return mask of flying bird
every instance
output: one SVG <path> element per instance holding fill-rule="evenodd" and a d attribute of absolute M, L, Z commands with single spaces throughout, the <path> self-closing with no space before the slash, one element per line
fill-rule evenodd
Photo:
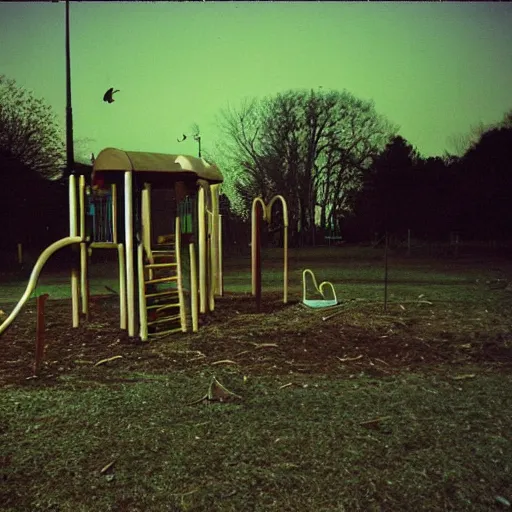
<path fill-rule="evenodd" d="M 183 138 L 181 140 L 177 139 L 178 142 L 184 142 L 182 141 L 186 140 L 187 136 L 184 134 L 183 133 Z"/>
<path fill-rule="evenodd" d="M 113 94 L 117 92 L 121 92 L 119 90 L 115 90 L 112 88 L 111 88 L 107 90 L 108 91 L 104 94 L 103 101 L 106 102 L 111 103 L 115 101 L 113 98 Z"/>

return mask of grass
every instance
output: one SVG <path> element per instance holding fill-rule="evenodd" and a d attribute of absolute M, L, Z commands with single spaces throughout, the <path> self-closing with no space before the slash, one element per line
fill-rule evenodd
<path fill-rule="evenodd" d="M 123 351 L 124 358 L 100 367 L 86 366 L 63 372 L 68 356 L 50 349 L 47 358 L 58 378 L 6 385 L 0 395 L 0 504 L 6 512 L 41 511 L 340 511 L 485 511 L 505 509 L 512 498 L 512 392 L 510 316 L 511 294 L 492 285 L 500 278 L 511 275 L 508 261 L 405 259 L 391 253 L 389 271 L 389 307 L 383 312 L 383 251 L 332 248 L 322 251 L 293 251 L 290 260 L 290 298 L 300 299 L 302 268 L 313 268 L 319 281 L 331 280 L 346 308 L 330 320 L 321 320 L 325 312 L 306 309 L 298 304 L 259 314 L 228 297 L 220 301 L 198 333 Z M 226 262 L 226 290 L 247 293 L 250 288 L 250 260 L 244 258 Z M 264 252 L 264 297 L 272 292 L 279 302 L 282 280 L 280 251 Z M 205 394 L 213 375 L 242 398 L 242 402 L 189 405 Z M 120 351 L 107 328 L 98 329 L 102 343 Z M 80 359 L 93 359 L 85 342 Z M 188 350 L 202 352 L 198 360 L 182 354 Z M 19 329 L 17 337 L 29 336 L 30 328 Z M 233 360 L 237 364 L 215 365 L 216 360 Z M 56 328 L 58 320 L 52 320 L 47 336 Z M 263 343 L 273 343 L 276 347 L 257 349 Z M 97 332 L 84 327 L 81 336 Z M 102 275 L 94 285 L 102 287 Z"/>
<path fill-rule="evenodd" d="M 510 437 L 512 397 L 503 390 L 511 389 L 512 377 L 481 372 L 473 380 L 453 381 L 435 376 L 410 375 L 384 379 L 357 377 L 343 381 L 322 377 L 300 379 L 295 385 L 279 389 L 287 379 L 249 379 L 245 384 L 239 375 L 229 374 L 220 377 L 245 398 L 241 404 L 185 405 L 203 393 L 209 379 L 177 375 L 155 378 L 151 375 L 125 375 L 136 381 L 107 386 L 70 382 L 55 389 L 12 390 L 3 394 L 0 403 L 4 426 L 4 439 L 14 455 L 3 473 L 10 494 L 2 496 L 5 511 L 34 510 L 286 510 L 492 510 L 497 496 L 510 493 L 512 445 Z M 102 475 L 99 470 L 114 460 L 112 471 Z"/>

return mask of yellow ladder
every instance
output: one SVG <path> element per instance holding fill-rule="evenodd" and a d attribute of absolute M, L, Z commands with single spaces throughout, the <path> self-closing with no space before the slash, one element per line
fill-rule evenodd
<path fill-rule="evenodd" d="M 139 276 L 142 276 L 139 293 L 140 303 L 140 334 L 143 341 L 149 338 L 159 337 L 174 333 L 187 331 L 180 250 L 180 242 L 179 237 L 174 240 L 168 240 L 159 244 L 144 257 L 142 244 L 139 248 Z M 176 218 L 176 233 L 180 233 L 180 219 Z M 176 287 L 172 287 L 172 283 L 176 283 Z"/>

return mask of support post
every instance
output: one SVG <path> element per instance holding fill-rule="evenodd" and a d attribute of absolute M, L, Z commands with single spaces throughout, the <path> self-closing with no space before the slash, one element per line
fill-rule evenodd
<path fill-rule="evenodd" d="M 220 287 L 218 275 L 219 273 L 219 190 L 220 184 L 214 184 L 210 186 L 212 206 L 212 219 L 211 242 L 211 257 L 212 279 L 212 285 L 213 289 L 212 293 L 219 295 L 220 293 Z"/>
<path fill-rule="evenodd" d="M 118 227 L 117 210 L 118 212 L 117 203 L 117 185 L 112 183 L 111 188 L 111 196 L 112 200 L 111 204 L 112 210 L 112 239 L 113 243 L 118 244 Z"/>
<path fill-rule="evenodd" d="M 142 241 L 144 249 L 149 258 L 151 254 L 151 183 L 144 183 L 142 191 L 141 203 L 142 235 Z M 149 278 L 152 279 L 153 277 L 153 271 L 151 268 L 149 271 Z"/>
<path fill-rule="evenodd" d="M 125 219 L 125 230 L 126 272 L 127 304 L 127 312 L 128 334 L 131 337 L 135 336 L 135 290 L 134 283 L 135 279 L 134 270 L 134 248 L 133 225 L 133 184 L 132 173 L 126 170 L 124 178 Z"/>
<path fill-rule="evenodd" d="M 206 313 L 207 305 L 207 278 L 206 274 L 207 270 L 206 266 L 207 256 L 206 230 L 205 215 L 205 191 L 203 187 L 200 187 L 198 193 L 198 233 L 199 255 L 199 280 L 200 302 L 200 313 Z"/>
<path fill-rule="evenodd" d="M 125 257 L 124 248 L 123 244 L 118 244 L 117 249 L 118 249 L 119 271 L 119 288 L 120 310 L 120 329 L 125 330 L 127 329 L 127 303 L 126 280 L 126 272 Z"/>
<path fill-rule="evenodd" d="M 190 270 L 190 287 L 191 307 L 192 329 L 193 333 L 198 331 L 198 290 L 196 260 L 194 243 L 190 243 L 189 246 Z"/>
<path fill-rule="evenodd" d="M 222 233 L 222 215 L 219 214 L 219 232 L 218 236 L 219 254 L 218 279 L 219 295 L 222 296 L 224 291 L 223 284 L 224 284 L 223 279 L 223 256 Z"/>
<path fill-rule="evenodd" d="M 144 268 L 144 250 L 142 242 L 138 244 L 137 251 L 138 277 L 139 308 L 139 313 L 140 337 L 142 341 L 147 341 L 148 337 L 147 309 L 146 306 L 145 283 Z"/>
<path fill-rule="evenodd" d="M 181 258 L 181 226 L 180 217 L 176 215 L 175 226 L 175 242 L 176 260 L 178 272 L 177 279 L 177 284 L 178 294 L 180 306 L 180 318 L 181 328 L 182 332 L 187 332 L 186 317 L 184 297 L 183 282 L 183 276 Z"/>
<path fill-rule="evenodd" d="M 142 239 L 144 248 L 148 254 L 151 247 L 151 183 L 144 183 L 144 186 L 142 192 Z"/>
<path fill-rule="evenodd" d="M 79 181 L 79 217 L 80 231 L 79 235 L 83 240 L 80 246 L 80 286 L 82 305 L 82 315 L 83 313 L 88 321 L 89 319 L 89 293 L 88 270 L 88 259 L 86 242 L 85 237 L 86 233 L 85 220 L 85 177 L 80 174 Z"/>
<path fill-rule="evenodd" d="M 77 328 L 79 325 L 79 275 L 78 264 L 75 260 L 77 256 L 76 252 L 71 248 L 72 252 L 71 288 L 72 308 L 72 322 L 73 328 Z M 77 214 L 76 177 L 73 173 L 69 177 L 69 203 L 70 237 L 74 237 L 78 236 L 77 229 Z"/>

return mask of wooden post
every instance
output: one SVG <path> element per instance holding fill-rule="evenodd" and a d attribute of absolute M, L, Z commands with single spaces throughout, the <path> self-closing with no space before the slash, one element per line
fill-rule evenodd
<path fill-rule="evenodd" d="M 253 238 L 253 242 L 255 246 L 253 249 L 254 253 L 255 293 L 256 298 L 257 312 L 260 312 L 261 308 L 262 277 L 261 272 L 261 228 L 263 212 L 263 208 L 259 201 L 256 206 L 254 231 Z"/>
<path fill-rule="evenodd" d="M 49 295 L 48 294 L 44 294 L 37 297 L 36 302 L 37 309 L 36 332 L 35 357 L 34 370 L 34 375 L 39 376 L 40 366 L 44 356 L 44 348 L 45 320 L 44 312 L 45 302 Z"/>
<path fill-rule="evenodd" d="M 384 310 L 386 313 L 387 309 L 388 287 L 388 235 L 386 231 L 385 240 L 385 262 L 384 283 Z"/>
<path fill-rule="evenodd" d="M 17 260 L 19 265 L 22 266 L 23 264 L 23 256 L 22 243 L 18 243 L 17 246 Z"/>

